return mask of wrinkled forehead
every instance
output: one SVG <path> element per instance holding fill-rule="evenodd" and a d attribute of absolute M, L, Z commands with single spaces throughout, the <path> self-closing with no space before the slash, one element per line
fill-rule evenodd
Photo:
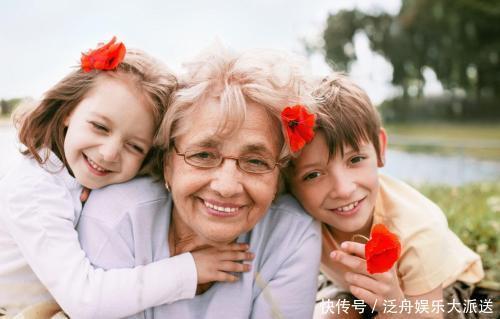
<path fill-rule="evenodd" d="M 178 133 L 175 138 L 176 145 L 181 145 L 185 148 L 209 147 L 218 149 L 222 151 L 240 152 L 257 152 L 264 153 L 277 158 L 282 145 L 282 138 L 280 138 L 280 124 L 267 112 L 265 108 L 258 104 L 253 102 L 247 102 L 246 107 L 234 112 L 229 112 L 219 107 L 217 100 L 213 99 L 205 102 L 193 105 L 190 113 L 179 121 Z"/>

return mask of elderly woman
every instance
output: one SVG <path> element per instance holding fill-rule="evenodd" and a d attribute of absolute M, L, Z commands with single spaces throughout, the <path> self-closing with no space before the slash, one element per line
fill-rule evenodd
<path fill-rule="evenodd" d="M 320 232 L 318 224 L 311 219 L 291 196 L 287 195 L 277 198 L 280 187 L 280 169 L 290 154 L 288 139 L 279 116 L 286 106 L 305 101 L 300 92 L 306 92 L 300 62 L 292 60 L 290 56 L 271 51 L 234 54 L 220 47 L 203 55 L 189 65 L 184 83 L 177 93 L 164 119 L 158 141 L 163 147 L 164 184 L 149 178 L 139 178 L 127 183 L 111 186 L 92 193 L 84 209 L 78 228 L 82 245 L 92 263 L 103 268 L 134 267 L 195 250 L 208 245 L 218 247 L 233 242 L 248 243 L 255 256 L 250 271 L 242 274 L 236 283 L 218 282 L 210 286 L 199 286 L 194 298 L 156 307 L 137 314 L 138 318 L 311 318 L 313 310 L 316 288 L 316 272 L 311 270 L 318 269 L 320 254 Z"/>

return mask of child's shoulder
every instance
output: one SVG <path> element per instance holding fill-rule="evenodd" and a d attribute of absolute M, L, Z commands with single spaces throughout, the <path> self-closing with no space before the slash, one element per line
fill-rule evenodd
<path fill-rule="evenodd" d="M 447 229 L 447 221 L 445 216 L 441 209 L 433 202 L 411 186 L 402 181 L 386 175 L 380 174 L 379 179 L 380 186 L 375 211 L 375 219 L 380 218 L 382 222 L 391 225 L 396 231 L 407 235 L 411 233 L 411 230 L 420 231 L 423 229 Z"/>
<path fill-rule="evenodd" d="M 51 163 L 39 164 L 34 158 L 27 156 L 19 155 L 9 168 L 4 176 L 0 180 L 0 188 L 9 190 L 9 193 L 20 192 L 36 192 L 45 190 L 46 192 L 53 188 L 63 188 L 66 186 L 61 176 L 65 168 L 62 166 L 58 166 Z"/>
<path fill-rule="evenodd" d="M 92 218 L 111 225 L 118 223 L 124 218 L 131 214 L 150 214 L 151 212 L 165 207 L 168 200 L 168 195 L 163 184 L 150 177 L 138 177 L 127 182 L 109 185 L 100 189 L 92 190 L 82 212 L 82 218 Z"/>
<path fill-rule="evenodd" d="M 89 200 L 96 201 L 94 200 L 104 199 L 107 201 L 115 201 L 124 206 L 139 205 L 161 199 L 167 198 L 168 194 L 165 189 L 164 185 L 160 182 L 148 176 L 144 176 L 140 177 L 137 177 L 129 181 L 122 183 L 109 185 L 100 189 L 92 190 Z"/>

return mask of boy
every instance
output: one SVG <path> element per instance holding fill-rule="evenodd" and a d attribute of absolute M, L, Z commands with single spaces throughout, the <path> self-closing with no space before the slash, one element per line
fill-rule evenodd
<path fill-rule="evenodd" d="M 427 300 L 428 307 L 424 317 L 442 317 L 447 310 L 432 309 L 432 305 L 443 299 L 443 289 L 445 294 L 471 287 L 482 279 L 484 275 L 480 257 L 462 243 L 458 237 L 448 228 L 446 217 L 436 205 L 405 183 L 378 173 L 378 168 L 384 165 L 387 140 L 386 132 L 381 126 L 380 116 L 364 91 L 343 75 L 336 74 L 322 81 L 315 93 L 319 108 L 315 139 L 302 150 L 299 157 L 293 160 L 287 173 L 287 181 L 291 191 L 311 215 L 322 222 L 322 256 L 321 269 L 325 276 L 343 290 L 348 291 L 357 298 L 362 300 L 379 313 L 378 317 L 390 316 L 383 304 L 390 301 L 398 310 L 405 299 L 414 303 Z M 364 251 L 364 243 L 354 242 L 353 235 L 369 237 L 372 226 L 379 223 L 383 224 L 400 238 L 402 247 L 401 256 L 396 264 L 388 272 L 372 275 L 367 272 Z M 418 317 L 414 309 L 406 317 Z M 464 298 L 469 299 L 470 291 Z M 450 295 L 453 300 L 457 295 Z M 447 305 L 446 300 L 442 304 Z"/>

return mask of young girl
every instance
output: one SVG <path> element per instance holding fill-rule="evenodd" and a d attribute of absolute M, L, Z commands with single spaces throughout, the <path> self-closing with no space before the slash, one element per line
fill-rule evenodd
<path fill-rule="evenodd" d="M 466 295 L 464 287 L 471 287 L 482 279 L 483 273 L 480 257 L 462 243 L 458 237 L 448 228 L 446 217 L 436 205 L 405 183 L 378 173 L 378 168 L 383 166 L 387 138 L 376 110 L 365 93 L 347 78 L 340 75 L 334 75 L 322 82 L 315 94 L 319 102 L 319 109 L 316 134 L 312 142 L 305 146 L 299 157 L 292 161 L 288 177 L 292 192 L 311 215 L 322 222 L 322 256 L 321 269 L 324 275 L 343 291 L 347 291 L 380 313 L 377 317 L 394 316 L 389 311 L 393 303 L 398 314 L 404 318 L 427 317 L 441 317 L 445 314 L 439 303 L 448 311 L 447 299 L 443 304 L 443 292 L 450 302 L 456 297 L 461 312 L 464 300 L 471 294 Z M 373 226 L 380 223 L 398 236 L 402 247 L 401 256 L 393 268 L 383 273 L 368 274 L 363 243 L 353 242 L 357 235 L 369 237 Z M 413 304 L 410 312 L 398 313 L 405 298 Z M 323 315 L 336 312 L 323 306 Z M 415 309 L 415 304 L 421 302 L 420 313 Z M 457 297 L 456 291 L 462 291 L 461 300 Z M 372 313 L 367 307 L 364 315 Z M 351 303 L 350 313 L 355 312 Z"/>
<path fill-rule="evenodd" d="M 175 76 L 165 70 L 153 59 L 139 51 L 125 51 L 124 44 L 111 42 L 82 56 L 81 68 L 71 73 L 48 91 L 39 105 L 24 116 L 19 124 L 19 140 L 25 147 L 22 159 L 0 180 L 0 307 L 7 316 L 14 315 L 28 306 L 54 299 L 69 316 L 77 318 L 111 318 L 132 315 L 147 308 L 194 296 L 197 284 L 213 281 L 235 281 L 236 277 L 226 273 L 238 270 L 238 261 L 252 259 L 244 244 L 235 244 L 217 249 L 205 249 L 181 255 L 132 269 L 116 269 L 107 271 L 93 268 L 81 249 L 75 229 L 82 207 L 81 199 L 82 189 L 94 189 L 129 180 L 137 175 L 153 172 L 148 162 L 157 150 L 153 146 L 154 135 L 177 82 Z"/>

